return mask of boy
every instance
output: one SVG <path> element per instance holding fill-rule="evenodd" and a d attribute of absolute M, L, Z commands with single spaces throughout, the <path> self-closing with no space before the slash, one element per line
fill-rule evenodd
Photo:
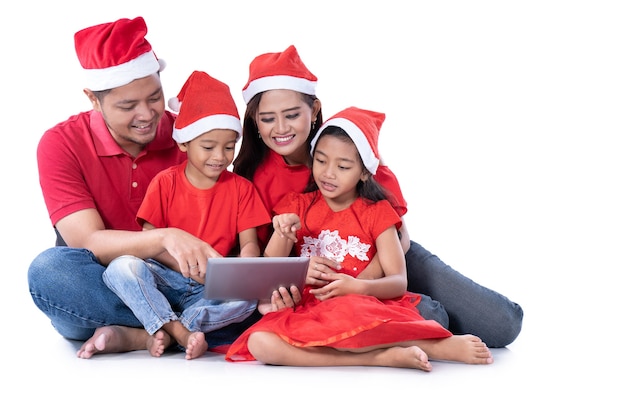
<path fill-rule="evenodd" d="M 170 107 L 180 111 L 174 126 L 173 136 L 181 151 L 187 154 L 187 161 L 163 171 L 154 178 L 138 211 L 137 217 L 144 230 L 174 227 L 181 229 L 209 243 L 219 256 L 227 256 L 237 245 L 240 249 L 240 256 L 260 256 L 256 227 L 270 222 L 269 216 L 254 186 L 250 181 L 227 170 L 234 158 L 236 141 L 241 137 L 242 128 L 236 106 L 227 85 L 200 71 L 193 71 L 178 96 L 170 100 Z M 235 322 L 241 322 L 255 311 L 257 301 L 230 301 L 208 300 L 203 297 L 204 274 L 200 272 L 200 265 L 206 265 L 206 257 L 200 254 L 189 266 L 189 278 L 184 275 L 170 254 L 164 251 L 153 259 L 144 260 L 133 256 L 123 256 L 112 261 L 103 275 L 104 282 L 131 308 L 152 338 L 148 348 L 153 356 L 159 357 L 166 348 L 175 342 L 186 349 L 186 359 L 194 359 L 205 353 L 208 347 L 204 334 Z"/>

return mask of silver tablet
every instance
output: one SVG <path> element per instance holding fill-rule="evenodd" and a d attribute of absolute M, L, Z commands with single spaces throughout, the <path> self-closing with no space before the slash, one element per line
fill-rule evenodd
<path fill-rule="evenodd" d="M 208 299 L 238 299 L 243 300 L 266 299 L 270 298 L 273 291 L 281 286 L 288 288 L 293 285 L 297 286 L 300 291 L 303 289 L 310 258 L 306 257 L 225 257 L 221 258 L 209 258 L 207 263 L 204 296 Z"/>

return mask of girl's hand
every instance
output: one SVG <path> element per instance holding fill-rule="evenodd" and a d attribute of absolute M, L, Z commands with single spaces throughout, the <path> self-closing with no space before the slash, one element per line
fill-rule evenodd
<path fill-rule="evenodd" d="M 332 273 L 324 273 L 324 278 L 327 284 L 322 287 L 309 290 L 318 300 L 323 301 L 331 298 L 349 294 L 358 294 L 363 293 L 362 286 L 363 281 L 343 273 L 330 272 Z"/>
<path fill-rule="evenodd" d="M 286 214 L 277 215 L 273 217 L 272 221 L 274 230 L 280 237 L 289 239 L 294 242 L 297 242 L 296 231 L 300 229 L 301 227 L 299 216 L 294 213 L 284 213 Z"/>
<path fill-rule="evenodd" d="M 310 257 L 309 267 L 307 273 L 306 284 L 315 287 L 323 287 L 331 281 L 327 274 L 341 270 L 341 264 L 329 258 L 319 257 Z"/>

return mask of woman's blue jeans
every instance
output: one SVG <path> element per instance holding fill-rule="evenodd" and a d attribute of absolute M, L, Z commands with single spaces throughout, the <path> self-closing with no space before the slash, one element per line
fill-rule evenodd
<path fill-rule="evenodd" d="M 453 269 L 416 242 L 411 241 L 410 248 L 406 255 L 408 278 L 409 282 L 408 289 L 413 292 L 426 294 L 443 305 L 449 319 L 448 329 L 455 334 L 473 334 L 480 337 L 489 347 L 496 348 L 507 346 L 515 340 L 521 331 L 523 316 L 523 311 L 521 307 L 504 296 L 480 285 Z M 428 299 L 421 301 L 427 304 L 433 301 Z M 422 302 L 417 308 L 422 312 Z"/>

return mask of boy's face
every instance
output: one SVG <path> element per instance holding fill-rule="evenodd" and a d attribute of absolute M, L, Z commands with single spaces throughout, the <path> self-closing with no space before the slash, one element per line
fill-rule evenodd
<path fill-rule="evenodd" d="M 128 152 L 135 155 L 155 138 L 159 122 L 165 110 L 165 103 L 160 78 L 155 74 L 134 81 L 126 85 L 115 88 L 102 97 L 101 101 L 97 100 L 91 91 L 85 90 L 95 110 L 101 112 L 108 128 L 115 141 Z"/>
<path fill-rule="evenodd" d="M 189 142 L 178 145 L 182 151 L 187 153 L 188 161 L 186 171 L 186 175 L 188 179 L 195 187 L 203 189 L 211 188 L 218 179 L 221 173 L 226 170 L 233 160 L 235 155 L 235 146 L 238 135 L 235 131 L 228 129 L 214 129 L 199 136 Z"/>

